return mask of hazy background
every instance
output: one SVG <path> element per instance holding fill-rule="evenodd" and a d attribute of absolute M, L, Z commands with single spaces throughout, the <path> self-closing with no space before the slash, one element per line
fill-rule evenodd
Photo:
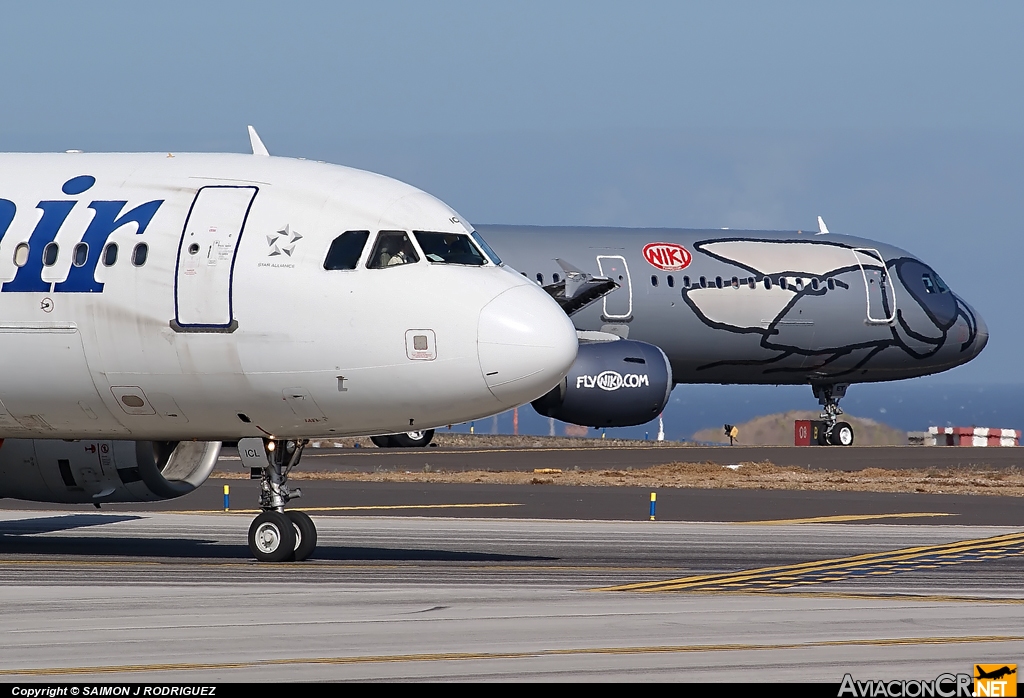
<path fill-rule="evenodd" d="M 926 259 L 988 322 L 992 341 L 978 360 L 948 373 L 907 383 L 852 389 L 844 408 L 897 425 L 917 407 L 916 420 L 942 424 L 961 419 L 991 426 L 1024 426 L 1018 405 L 1018 356 L 1024 343 L 1020 314 L 1021 196 L 1024 183 L 1023 3 L 839 3 L 477 2 L 274 3 L 251 0 L 235 3 L 3 3 L 0 30 L 0 150 L 247 150 L 245 124 L 254 123 L 273 154 L 311 157 L 373 170 L 413 183 L 445 200 L 472 222 L 649 226 L 807 228 L 822 214 L 831 230 L 892 242 Z M 808 388 L 677 388 L 667 418 L 677 432 L 718 423 L 688 406 L 692 395 L 719 397 L 724 410 L 747 404 L 755 414 L 815 405 Z M 944 390 L 951 409 L 930 414 L 939 402 L 929 390 Z M 888 402 L 904 400 L 895 417 Z"/>

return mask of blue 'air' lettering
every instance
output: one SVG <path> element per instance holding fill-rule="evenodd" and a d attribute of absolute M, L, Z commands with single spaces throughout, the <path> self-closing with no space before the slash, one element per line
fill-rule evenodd
<path fill-rule="evenodd" d="M 53 285 L 53 292 L 88 293 L 102 292 L 104 285 L 95 279 L 95 273 L 100 261 L 102 250 L 113 232 L 130 223 L 138 224 L 137 234 L 143 234 L 165 200 L 154 200 L 140 205 L 122 214 L 128 201 L 95 201 L 88 205 L 95 213 L 81 240 L 87 245 L 87 258 L 82 266 L 71 265 L 67 279 Z M 47 244 L 54 241 L 62 226 L 77 203 L 76 201 L 41 201 L 37 206 L 43 213 L 28 241 L 29 255 L 25 264 L 17 270 L 14 279 L 3 284 L 0 292 L 51 292 L 51 283 L 42 279 L 43 251 Z M 81 175 L 65 182 L 61 190 L 68 195 L 81 194 L 93 186 L 96 180 L 91 175 Z M 0 198 L 0 240 L 5 236 L 15 216 L 17 206 L 11 201 Z"/>
<path fill-rule="evenodd" d="M 11 201 L 4 199 L 0 199 L 0 240 L 5 235 L 14 218 L 16 211 L 16 205 Z"/>
<path fill-rule="evenodd" d="M 54 292 L 102 292 L 104 285 L 95 280 L 95 271 L 99 264 L 101 252 L 109 237 L 115 230 L 133 221 L 138 224 L 137 234 L 143 234 L 163 201 L 155 200 L 141 205 L 118 217 L 122 209 L 128 204 L 124 201 L 95 201 L 88 207 L 94 210 L 95 214 L 83 237 L 83 242 L 88 245 L 88 256 L 85 264 L 81 267 L 71 266 L 69 274 L 65 281 L 57 283 L 54 287 Z"/>
<path fill-rule="evenodd" d="M 54 240 L 58 231 L 77 202 L 70 201 L 42 201 L 36 206 L 44 212 L 28 241 L 29 249 L 29 256 L 26 264 L 18 269 L 13 280 L 3 284 L 1 291 L 25 292 L 50 291 L 50 283 L 42 280 L 41 275 L 43 266 L 42 255 L 44 246 Z"/>

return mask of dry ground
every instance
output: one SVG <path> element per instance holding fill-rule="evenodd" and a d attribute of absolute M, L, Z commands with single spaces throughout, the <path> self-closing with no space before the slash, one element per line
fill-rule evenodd
<path fill-rule="evenodd" d="M 855 471 L 831 471 L 777 466 L 767 462 L 725 466 L 709 463 L 674 463 L 639 469 L 593 471 L 541 469 L 533 472 L 511 471 L 471 471 L 449 472 L 426 469 L 422 471 L 389 471 L 368 473 L 348 472 L 323 472 L 296 470 L 290 476 L 296 480 L 327 480 L 373 482 L 472 483 L 597 486 L 632 486 L 648 488 L 732 488 L 798 490 L 838 490 L 911 493 L 970 494 L 1024 496 L 1024 472 L 1015 468 L 1007 470 L 954 469 L 902 470 L 897 471 L 872 468 Z M 244 479 L 248 475 L 237 472 L 216 472 L 212 476 L 231 479 Z"/>

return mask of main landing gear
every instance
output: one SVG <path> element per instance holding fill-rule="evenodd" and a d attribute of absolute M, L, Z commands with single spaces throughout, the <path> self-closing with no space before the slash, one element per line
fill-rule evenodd
<path fill-rule="evenodd" d="M 302 511 L 285 511 L 286 502 L 301 496 L 301 490 L 289 488 L 287 484 L 288 474 L 299 463 L 306 441 L 276 441 L 268 439 L 249 438 L 238 441 L 239 454 L 244 464 L 250 468 L 251 478 L 260 480 L 260 507 L 262 511 L 254 520 L 249 528 L 248 539 L 250 549 L 255 558 L 262 562 L 303 561 L 313 553 L 317 542 L 316 528 L 310 517 Z"/>
<path fill-rule="evenodd" d="M 830 445 L 851 446 L 854 441 L 854 432 L 852 427 L 848 422 L 838 421 L 838 416 L 844 413 L 838 405 L 840 399 L 845 396 L 846 391 L 849 386 L 845 384 L 811 384 L 814 395 L 822 406 L 822 412 L 819 418 L 825 423 L 825 427 L 819 434 L 819 445 Z"/>
<path fill-rule="evenodd" d="M 389 448 L 393 447 L 408 448 L 420 448 L 425 447 L 430 444 L 434 434 L 434 430 L 430 429 L 396 434 L 371 437 L 371 441 L 379 448 Z"/>

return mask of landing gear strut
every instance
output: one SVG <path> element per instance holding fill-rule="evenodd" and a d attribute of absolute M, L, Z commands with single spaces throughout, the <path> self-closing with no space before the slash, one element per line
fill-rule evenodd
<path fill-rule="evenodd" d="M 846 391 L 849 386 L 845 384 L 811 384 L 814 395 L 822 406 L 822 411 L 820 418 L 825 424 L 823 431 L 819 435 L 819 444 L 848 446 L 854 443 L 854 432 L 850 423 L 838 421 L 838 417 L 844 413 L 838 405 L 840 399 L 845 396 Z"/>
<path fill-rule="evenodd" d="M 316 528 L 309 516 L 301 511 L 285 511 L 284 507 L 292 499 L 301 497 L 301 490 L 288 488 L 287 481 L 289 473 L 298 463 L 306 444 L 305 440 L 280 442 L 268 439 L 249 438 L 238 441 L 239 454 L 244 464 L 250 468 L 251 478 L 260 480 L 260 507 L 262 512 L 251 524 L 248 537 L 249 547 L 255 558 L 262 562 L 303 561 L 313 553 L 317 540 Z"/>

